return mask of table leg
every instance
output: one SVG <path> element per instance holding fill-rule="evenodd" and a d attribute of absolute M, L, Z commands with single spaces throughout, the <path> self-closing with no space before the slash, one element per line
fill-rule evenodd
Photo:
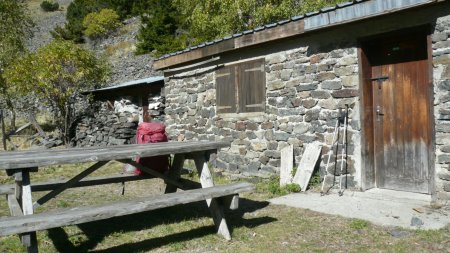
<path fill-rule="evenodd" d="M 218 234 L 222 235 L 226 240 L 231 240 L 231 236 L 228 228 L 224 214 L 224 208 L 222 204 L 216 199 L 207 199 L 206 201 L 209 208 L 213 217 L 214 222 L 217 230 L 218 230 Z M 202 188 L 213 187 L 214 185 L 211 173 L 208 167 L 207 160 L 204 153 L 201 155 L 197 155 L 194 159 L 197 171 L 198 171 Z"/>
<path fill-rule="evenodd" d="M 15 174 L 16 188 L 15 193 L 19 203 L 21 204 L 23 215 L 29 215 L 33 214 L 33 205 L 32 200 L 30 178 L 28 170 L 24 170 Z M 29 253 L 38 253 L 38 248 L 36 232 L 31 232 L 24 234 L 20 235 L 22 243 L 26 246 Z"/>
<path fill-rule="evenodd" d="M 183 154 L 176 154 L 174 157 L 171 168 L 170 169 L 168 173 L 168 177 L 175 180 L 178 180 L 180 176 L 181 172 L 182 169 L 184 164 L 185 158 Z M 166 183 L 165 193 L 173 193 L 177 191 L 177 186 L 171 184 L 167 182 Z"/>

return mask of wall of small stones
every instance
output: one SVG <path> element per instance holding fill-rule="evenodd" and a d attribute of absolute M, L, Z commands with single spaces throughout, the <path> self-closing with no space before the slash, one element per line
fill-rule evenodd
<path fill-rule="evenodd" d="M 214 69 L 203 69 L 168 78 L 166 82 L 166 118 L 167 130 L 171 139 L 184 140 L 226 140 L 231 142 L 231 148 L 219 152 L 216 161 L 216 166 L 229 171 L 246 175 L 268 176 L 279 172 L 280 162 L 280 150 L 289 145 L 294 145 L 295 163 L 299 163 L 305 146 L 309 143 L 318 142 L 324 145 L 323 152 L 327 153 L 331 143 L 335 123 L 339 115 L 339 110 L 345 108 L 345 104 L 349 104 L 350 124 L 348 131 L 349 136 L 348 163 L 347 170 L 349 187 L 355 186 L 355 163 L 360 160 L 355 155 L 355 146 L 359 145 L 359 122 L 351 119 L 358 115 L 358 70 L 356 49 L 354 45 L 336 45 L 334 49 L 310 54 L 307 46 L 266 56 L 266 111 L 260 115 L 248 117 L 242 114 L 227 118 L 217 115 L 215 110 L 216 100 L 216 92 L 214 84 Z M 334 180 L 335 167 L 333 162 L 330 167 L 327 180 Z M 323 162 L 321 173 L 325 174 Z"/>
<path fill-rule="evenodd" d="M 434 200 L 443 204 L 450 204 L 450 16 L 446 16 L 438 19 L 436 23 L 434 33 L 432 36 L 434 89 L 434 108 L 436 140 L 436 158 L 435 171 L 436 193 L 434 196 Z"/>
<path fill-rule="evenodd" d="M 320 171 L 329 184 L 333 183 L 336 166 L 326 171 L 324 167 L 332 140 L 332 133 L 340 109 L 344 108 L 346 104 L 350 105 L 349 147 L 346 167 L 348 182 L 344 182 L 349 187 L 361 187 L 361 137 L 357 45 L 353 36 L 369 36 L 369 31 L 348 35 L 348 39 L 333 41 L 333 46 L 323 49 L 311 42 L 310 46 L 300 43 L 298 47 L 290 46 L 275 53 L 265 55 L 266 93 L 266 111 L 257 116 L 247 117 L 238 114 L 231 118 L 216 114 L 215 67 L 210 67 L 166 77 L 166 118 L 167 130 L 171 138 L 181 141 L 186 140 L 223 140 L 232 142 L 230 149 L 220 151 L 216 158 L 216 166 L 231 172 L 247 175 L 267 176 L 279 173 L 280 161 L 280 150 L 288 145 L 294 145 L 295 161 L 297 165 L 307 143 L 318 142 L 324 145 Z M 432 40 L 434 91 L 434 106 L 436 154 L 433 178 L 433 200 L 437 203 L 450 204 L 450 198 L 450 16 L 445 14 L 436 19 L 433 14 L 423 14 L 417 25 L 430 22 L 434 23 Z M 339 165 L 341 157 L 330 159 Z M 402 27 L 414 26 L 406 23 Z M 380 25 L 380 33 L 384 32 Z M 386 23 L 393 24 L 387 19 Z M 272 47 L 267 51 L 274 51 Z"/>
<path fill-rule="evenodd" d="M 90 106 L 94 107 L 91 114 L 84 115 L 80 120 L 76 127 L 75 136 L 72 140 L 72 145 L 80 147 L 91 146 L 105 146 L 129 144 L 134 143 L 137 126 L 142 120 L 142 112 L 143 108 L 138 106 L 130 97 L 114 101 L 113 109 L 107 102 L 96 102 Z M 152 118 L 152 121 L 164 122 L 164 103 L 165 99 L 159 94 L 154 94 L 148 97 L 149 103 L 149 114 Z"/>
<path fill-rule="evenodd" d="M 93 115 L 87 115 L 83 117 L 77 125 L 75 136 L 72 142 L 73 146 L 81 147 L 94 146 L 104 146 L 128 144 L 132 143 L 133 140 L 136 133 L 136 129 L 139 122 L 139 112 L 140 108 L 127 99 L 123 99 L 115 102 L 113 108 L 105 102 L 98 102 L 93 106 L 97 107 Z"/>

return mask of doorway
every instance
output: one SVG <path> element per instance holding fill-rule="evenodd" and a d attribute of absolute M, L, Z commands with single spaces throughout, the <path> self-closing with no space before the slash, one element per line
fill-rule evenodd
<path fill-rule="evenodd" d="M 413 192 L 430 193 L 431 176 L 433 164 L 432 131 L 433 114 L 431 108 L 432 88 L 427 34 L 425 30 L 421 30 L 400 32 L 368 40 L 362 43 L 360 58 L 362 62 L 362 84 L 363 92 L 365 140 L 366 145 L 371 145 L 367 159 L 372 159 L 374 187 Z"/>

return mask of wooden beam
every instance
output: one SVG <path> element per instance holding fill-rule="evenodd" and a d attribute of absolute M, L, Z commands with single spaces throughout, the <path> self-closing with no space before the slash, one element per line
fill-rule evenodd
<path fill-rule="evenodd" d="M 47 137 L 45 133 L 41 127 L 38 123 L 35 117 L 32 113 L 29 113 L 28 116 L 30 122 L 35 128 L 41 136 L 45 139 L 47 139 Z"/>
<path fill-rule="evenodd" d="M 166 182 L 178 187 L 178 188 L 182 189 L 183 187 L 183 185 L 179 182 L 161 173 L 146 167 L 134 161 L 130 160 L 116 160 L 118 161 L 125 164 L 129 164 L 143 171 L 144 172 L 149 174 L 155 177 L 157 177 L 165 180 Z"/>
<path fill-rule="evenodd" d="M 236 195 L 230 196 L 229 196 L 222 198 L 223 203 L 225 207 L 227 207 L 231 210 L 237 210 L 239 206 L 239 195 L 237 194 Z"/>
<path fill-rule="evenodd" d="M 20 127 L 16 130 L 9 134 L 9 135 L 13 135 L 14 133 L 14 135 L 19 133 L 31 125 L 33 124 L 29 123 L 31 122 L 27 123 L 24 125 Z"/>
<path fill-rule="evenodd" d="M 184 164 L 185 158 L 183 154 L 176 154 L 174 157 L 171 167 L 168 173 L 168 177 L 174 180 L 178 181 L 179 177 L 180 179 L 181 171 L 182 169 Z M 165 192 L 166 194 L 176 192 L 177 188 L 175 185 L 168 183 L 166 185 Z"/>
<path fill-rule="evenodd" d="M 286 24 L 277 26 L 273 28 L 267 28 L 261 31 L 243 35 L 239 37 L 227 39 L 214 44 L 199 48 L 163 59 L 155 61 L 153 64 L 154 69 L 159 70 L 185 63 L 191 62 L 216 55 L 226 52 L 238 49 L 245 48 L 263 43 L 267 43 L 302 34 L 305 32 L 305 27 L 304 20 L 299 20 L 297 21 L 293 21 Z M 185 67 L 180 67 L 175 69 L 177 70 L 181 70 Z M 192 66 L 196 65 L 198 63 L 194 63 Z M 168 70 L 171 71 L 176 71 L 174 70 Z"/>
<path fill-rule="evenodd" d="M 184 153 L 199 151 L 216 150 L 221 148 L 230 146 L 230 142 L 212 141 L 200 141 L 196 142 L 171 142 L 113 146 L 103 147 L 78 148 L 66 149 L 44 150 L 23 151 L 11 152 L 0 152 L 0 170 L 6 169 L 6 170 L 30 167 L 39 167 L 53 165 L 76 163 L 106 161 L 112 160 L 131 159 L 137 156 L 145 157 Z"/>
<path fill-rule="evenodd" d="M 1 109 L 0 112 L 1 129 L 2 137 L 2 143 L 5 151 L 6 149 L 7 151 L 6 136 L 5 125 L 4 120 L 3 109 Z"/>
<path fill-rule="evenodd" d="M 23 213 L 20 205 L 14 194 L 9 194 L 6 196 L 8 204 L 10 210 L 11 216 L 23 216 Z"/>
<path fill-rule="evenodd" d="M 21 198 L 22 202 L 21 203 L 23 214 L 25 216 L 17 217 L 20 218 L 27 216 L 33 215 L 33 205 L 31 191 L 29 170 L 25 170 L 21 172 L 22 180 L 22 187 Z M 22 243 L 27 247 L 27 253 L 37 253 L 38 251 L 37 236 L 35 231 L 30 231 L 20 235 Z"/>
<path fill-rule="evenodd" d="M 42 197 L 34 203 L 33 208 L 36 208 L 42 205 L 51 199 L 55 197 L 68 188 L 70 188 L 81 180 L 101 167 L 107 163 L 109 163 L 106 161 L 100 161 L 102 162 L 98 162 L 85 170 L 74 177 L 54 190 L 48 193 Z"/>
<path fill-rule="evenodd" d="M 70 188 L 85 187 L 94 186 L 107 184 L 128 182 L 135 181 L 151 179 L 156 177 L 147 174 L 139 175 L 125 175 L 122 174 L 118 175 L 102 177 L 98 177 L 86 178 L 81 180 Z M 43 191 L 50 191 L 58 188 L 65 184 L 68 180 L 59 180 L 61 181 L 56 181 L 35 183 L 31 185 L 32 192 Z M 177 180 L 183 186 L 183 190 L 200 188 L 202 184 L 186 179 L 180 178 Z M 0 185 L 0 195 L 5 195 L 14 194 L 14 185 Z"/>
<path fill-rule="evenodd" d="M 73 225 L 100 220 L 142 212 L 183 204 L 195 202 L 207 199 L 211 199 L 238 194 L 239 193 L 254 190 L 254 185 L 247 183 L 241 182 L 233 184 L 192 190 L 183 192 L 173 193 L 142 198 L 127 201 L 94 206 L 80 207 L 57 211 L 53 211 L 20 217 L 10 217 L 0 219 L 0 236 L 24 233 L 42 230 L 69 225 Z"/>
<path fill-rule="evenodd" d="M 224 214 L 223 206 L 217 199 L 211 198 L 207 198 L 206 201 L 212 215 L 216 228 L 218 232 L 217 233 L 223 236 L 227 240 L 231 240 L 231 236 L 228 227 Z M 199 154 L 194 160 L 198 172 L 200 177 L 200 181 L 203 188 L 214 187 L 214 185 L 211 173 L 208 167 L 207 160 L 204 154 Z"/>

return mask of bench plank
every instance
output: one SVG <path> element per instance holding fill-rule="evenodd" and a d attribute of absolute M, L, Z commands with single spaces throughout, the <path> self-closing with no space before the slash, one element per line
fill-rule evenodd
<path fill-rule="evenodd" d="M 126 201 L 94 206 L 84 207 L 78 207 L 70 209 L 49 212 L 19 217 L 12 217 L 0 218 L 0 236 L 24 233 L 42 230 L 69 225 L 73 225 L 100 220 L 147 211 L 184 204 L 238 194 L 239 193 L 253 190 L 254 186 L 249 183 L 242 182 L 233 184 L 192 190 L 149 197 Z"/>
<path fill-rule="evenodd" d="M 230 142 L 210 141 L 202 141 L 198 142 L 169 142 L 114 146 L 108 147 L 80 148 L 52 150 L 26 151 L 4 152 L 0 153 L 0 169 L 16 169 L 32 167 L 39 167 L 53 165 L 76 163 L 105 161 L 127 159 L 131 159 L 137 156 L 144 157 L 175 154 L 189 153 L 197 151 L 201 151 L 214 150 L 230 146 Z"/>
<path fill-rule="evenodd" d="M 98 177 L 92 177 L 83 179 L 75 184 L 70 188 L 84 187 L 102 185 L 107 184 L 127 182 L 151 179 L 156 178 L 148 174 L 136 175 L 118 174 L 118 175 Z M 32 192 L 45 191 L 50 191 L 55 189 L 65 184 L 68 180 L 57 180 L 59 181 L 42 182 L 36 183 L 32 183 L 31 186 Z M 176 180 L 183 185 L 183 190 L 201 188 L 201 184 L 184 178 L 180 178 Z M 0 185 L 0 195 L 5 195 L 14 194 L 15 190 L 15 185 Z"/>

